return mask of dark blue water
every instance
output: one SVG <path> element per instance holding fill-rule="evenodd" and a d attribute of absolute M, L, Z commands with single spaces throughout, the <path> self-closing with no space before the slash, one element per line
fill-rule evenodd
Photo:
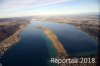
<path fill-rule="evenodd" d="M 94 39 L 90 37 L 87 33 L 81 31 L 70 25 L 64 24 L 55 23 L 49 22 L 45 22 L 35 21 L 37 22 L 32 22 L 27 28 L 20 32 L 20 34 L 19 34 L 21 38 L 21 40 L 8 50 L 1 59 L 1 62 L 3 66 L 47 66 L 49 62 L 48 63 L 49 58 L 54 56 L 55 58 L 56 52 L 56 51 L 52 44 L 52 43 L 48 38 L 43 32 L 43 31 L 37 28 L 34 27 L 39 26 L 41 26 L 39 25 L 45 26 L 45 27 L 50 29 L 55 33 L 59 40 L 63 45 L 66 50 L 67 53 L 71 55 L 83 55 L 96 54 L 98 49 L 98 45 Z M 51 47 L 51 51 L 50 49 Z"/>

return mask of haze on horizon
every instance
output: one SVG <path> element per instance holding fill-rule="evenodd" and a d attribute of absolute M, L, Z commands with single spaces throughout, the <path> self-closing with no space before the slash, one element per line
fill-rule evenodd
<path fill-rule="evenodd" d="M 77 14 L 92 13 L 98 13 L 100 12 L 99 9 L 100 8 L 99 5 L 99 0 L 0 0 L 0 18 L 14 17 L 23 16 L 37 16 L 35 15 L 44 16 L 49 16 L 58 15 L 73 14 Z"/>

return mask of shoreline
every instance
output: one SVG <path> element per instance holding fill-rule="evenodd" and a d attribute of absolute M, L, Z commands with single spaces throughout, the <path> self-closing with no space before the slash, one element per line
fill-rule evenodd
<path fill-rule="evenodd" d="M 22 29 L 23 30 L 26 26 L 28 24 L 22 24 L 24 23 L 20 24 L 19 28 L 18 26 L 19 29 L 15 31 L 16 32 L 9 37 L 4 40 L 0 43 L 0 56 L 4 56 L 3 55 L 7 50 L 18 42 L 20 41 L 20 36 L 18 35 Z"/>
<path fill-rule="evenodd" d="M 99 31 L 99 17 L 94 15 L 91 16 L 87 15 L 89 16 L 83 15 L 79 16 L 58 16 L 50 17 L 44 18 L 46 17 L 41 17 L 39 18 L 38 16 L 37 20 L 40 20 L 46 22 L 50 22 L 64 24 L 68 24 L 73 26 L 82 31 L 87 33 L 88 34 L 94 39 L 98 40 L 99 38 L 98 39 Z"/>

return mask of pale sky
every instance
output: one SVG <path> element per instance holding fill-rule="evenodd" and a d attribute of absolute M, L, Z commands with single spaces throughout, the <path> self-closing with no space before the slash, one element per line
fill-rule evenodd
<path fill-rule="evenodd" d="M 37 15 L 46 16 L 52 15 L 50 16 L 54 15 L 58 15 L 77 14 L 92 13 L 98 13 L 99 11 L 99 7 L 100 9 L 99 4 L 99 0 L 0 0 L 0 18 L 11 17 L 26 16 L 33 16 Z"/>

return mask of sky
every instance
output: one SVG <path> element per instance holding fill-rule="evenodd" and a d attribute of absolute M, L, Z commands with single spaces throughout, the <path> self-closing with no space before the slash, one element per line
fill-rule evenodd
<path fill-rule="evenodd" d="M 64 15 L 77 14 L 92 13 L 99 13 L 100 10 L 99 3 L 100 5 L 99 0 L 0 0 L 0 18 L 14 17 L 25 16 L 38 16 L 36 15 L 41 16 L 47 16 L 60 15 Z"/>

